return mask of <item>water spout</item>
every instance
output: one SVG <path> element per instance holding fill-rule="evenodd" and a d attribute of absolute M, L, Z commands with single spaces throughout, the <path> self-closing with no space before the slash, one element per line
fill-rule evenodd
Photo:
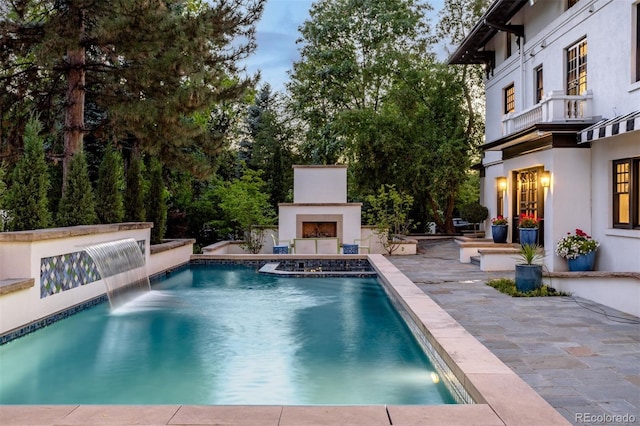
<path fill-rule="evenodd" d="M 85 251 L 93 260 L 101 277 L 106 285 L 107 293 L 111 309 L 115 309 L 143 293 L 150 291 L 150 285 L 146 269 L 145 260 L 137 243 L 133 238 L 101 243 L 85 247 Z"/>

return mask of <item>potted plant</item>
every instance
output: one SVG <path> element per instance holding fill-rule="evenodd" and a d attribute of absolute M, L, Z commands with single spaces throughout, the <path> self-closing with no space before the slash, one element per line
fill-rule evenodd
<path fill-rule="evenodd" d="M 521 244 L 520 248 L 519 257 L 523 262 L 515 265 L 515 281 L 517 290 L 521 292 L 527 292 L 538 288 L 542 286 L 542 266 L 541 262 L 543 258 L 540 248 L 537 244 Z"/>
<path fill-rule="evenodd" d="M 538 219 L 532 215 L 521 214 L 518 227 L 519 228 L 520 244 L 523 245 L 528 244 L 530 245 L 537 244 L 537 237 L 538 233 L 539 219 Z"/>
<path fill-rule="evenodd" d="M 492 236 L 494 243 L 506 243 L 507 239 L 508 229 L 508 219 L 500 215 L 495 218 L 491 219 Z"/>
<path fill-rule="evenodd" d="M 568 232 L 557 244 L 555 252 L 560 257 L 567 259 L 568 265 L 570 271 L 590 271 L 594 269 L 596 252 L 600 244 L 586 233 L 580 229 L 575 229 L 575 236 Z"/>

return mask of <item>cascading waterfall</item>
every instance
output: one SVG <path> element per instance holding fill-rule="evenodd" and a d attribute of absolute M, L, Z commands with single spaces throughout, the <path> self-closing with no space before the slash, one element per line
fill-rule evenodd
<path fill-rule="evenodd" d="M 145 260 L 137 243 L 133 238 L 101 243 L 85 247 L 85 251 L 93 260 L 101 277 L 105 282 L 111 309 L 115 309 L 143 293 L 150 292 L 150 284 L 146 269 Z"/>

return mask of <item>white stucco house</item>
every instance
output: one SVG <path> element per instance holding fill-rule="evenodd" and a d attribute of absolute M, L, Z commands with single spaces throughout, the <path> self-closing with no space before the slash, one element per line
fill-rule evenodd
<path fill-rule="evenodd" d="M 517 243 L 517 224 L 520 213 L 531 214 L 541 219 L 539 241 L 546 249 L 545 263 L 550 272 L 567 271 L 566 261 L 553 253 L 557 240 L 579 227 L 601 243 L 596 263 L 597 271 L 640 273 L 640 0 L 495 0 L 449 59 L 449 64 L 483 64 L 485 68 L 486 108 L 486 129 L 481 168 L 481 203 L 488 207 L 491 217 L 502 215 L 509 218 L 509 241 Z"/>

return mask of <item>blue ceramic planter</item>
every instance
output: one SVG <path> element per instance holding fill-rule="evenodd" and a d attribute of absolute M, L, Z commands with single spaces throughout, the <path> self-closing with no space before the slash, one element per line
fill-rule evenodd
<path fill-rule="evenodd" d="M 596 254 L 596 250 L 591 252 L 583 255 L 581 255 L 574 259 L 567 259 L 568 265 L 570 271 L 592 271 L 594 268 Z"/>
<path fill-rule="evenodd" d="M 527 244 L 532 245 L 537 244 L 537 238 L 538 228 L 520 228 L 519 230 L 520 240 L 520 244 L 523 245 Z"/>
<path fill-rule="evenodd" d="M 506 243 L 508 231 L 508 225 L 492 225 L 491 230 L 492 228 L 492 236 L 494 243 Z"/>
<path fill-rule="evenodd" d="M 542 286 L 542 265 L 517 264 L 515 271 L 515 281 L 517 290 L 524 293 L 538 288 Z"/>

